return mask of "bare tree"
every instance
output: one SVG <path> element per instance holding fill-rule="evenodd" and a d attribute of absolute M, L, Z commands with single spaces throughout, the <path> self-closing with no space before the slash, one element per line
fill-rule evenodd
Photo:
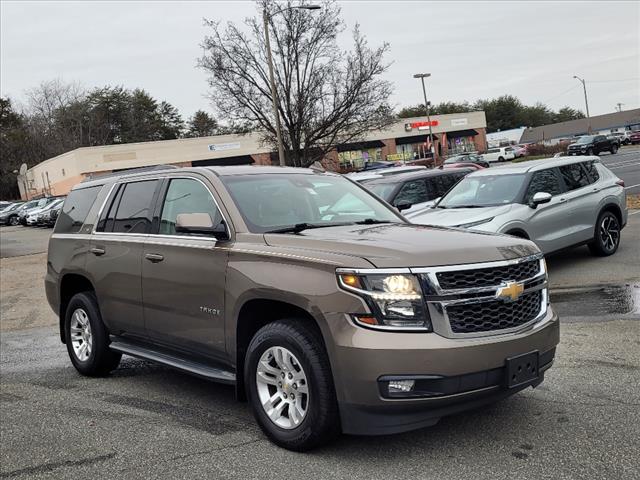
<path fill-rule="evenodd" d="M 386 43 L 376 48 L 370 48 L 357 25 L 353 31 L 353 50 L 346 52 L 338 47 L 337 38 L 346 28 L 340 17 L 340 7 L 332 0 L 325 0 L 320 11 L 315 13 L 290 7 L 307 3 L 278 3 L 267 0 L 257 0 L 258 11 L 267 10 L 272 45 L 283 137 L 288 165 L 306 166 L 322 158 L 338 144 L 362 139 L 369 131 L 386 127 L 393 121 L 392 110 L 389 100 L 392 92 L 391 84 L 380 77 L 389 68 L 383 58 L 389 47 Z M 229 22 L 224 26 L 218 22 L 205 21 L 212 33 L 205 38 L 203 45 L 205 53 L 198 64 L 208 73 L 212 100 L 222 119 L 243 129 L 263 132 L 263 142 L 275 146 L 276 133 L 268 77 L 268 68 L 262 20 L 258 16 L 246 19 L 242 28 Z"/>

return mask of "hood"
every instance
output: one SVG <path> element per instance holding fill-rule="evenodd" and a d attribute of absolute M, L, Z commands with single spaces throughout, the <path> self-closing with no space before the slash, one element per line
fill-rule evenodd
<path fill-rule="evenodd" d="M 428 225 L 435 225 L 452 227 L 484 220 L 493 217 L 507 213 L 512 209 L 512 204 L 507 205 L 486 207 L 480 208 L 457 208 L 453 209 L 433 208 L 422 211 L 416 214 L 408 217 L 412 223 Z"/>
<path fill-rule="evenodd" d="M 509 236 L 489 234 L 458 229 L 450 229 L 438 227 L 406 224 L 383 224 L 381 225 L 358 225 L 310 229 L 297 234 L 265 234 L 264 238 L 267 244 L 289 249 L 299 254 L 304 251 L 313 251 L 318 255 L 324 252 L 341 254 L 364 258 L 378 268 L 409 267 L 422 267 L 505 260 L 535 254 L 539 251 L 532 242 Z"/>

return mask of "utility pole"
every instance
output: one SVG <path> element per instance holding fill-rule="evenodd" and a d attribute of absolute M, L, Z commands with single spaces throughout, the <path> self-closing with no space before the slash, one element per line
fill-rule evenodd
<path fill-rule="evenodd" d="M 591 133 L 591 127 L 589 110 L 587 94 L 586 88 L 586 84 L 585 80 L 574 75 L 572 78 L 577 79 L 581 82 L 583 86 L 584 96 L 585 100 L 586 114 L 588 121 L 588 133 Z"/>
<path fill-rule="evenodd" d="M 265 34 L 265 43 L 267 54 L 269 73 L 270 87 L 272 98 L 273 111 L 275 119 L 276 133 L 278 147 L 279 163 L 281 167 L 286 165 L 279 112 L 279 105 L 274 77 L 274 73 L 272 53 L 270 45 L 269 28 L 269 19 L 275 15 L 289 9 L 295 9 L 316 10 L 322 8 L 317 5 L 303 5 L 299 6 L 287 7 L 276 11 L 269 16 L 266 6 L 263 10 L 263 23 Z"/>
<path fill-rule="evenodd" d="M 616 106 L 617 104 L 617 111 L 620 112 L 622 111 L 622 106 L 625 104 L 621 103 L 617 103 Z"/>
<path fill-rule="evenodd" d="M 432 75 L 429 73 L 422 73 L 418 74 L 414 74 L 413 77 L 422 79 L 421 80 L 426 111 L 427 119 L 429 127 L 429 137 L 430 149 L 433 156 L 433 165 L 435 168 L 436 159 L 435 150 L 433 142 L 432 125 L 431 127 L 430 112 L 429 103 L 427 97 L 425 83 L 424 79 L 429 77 Z"/>

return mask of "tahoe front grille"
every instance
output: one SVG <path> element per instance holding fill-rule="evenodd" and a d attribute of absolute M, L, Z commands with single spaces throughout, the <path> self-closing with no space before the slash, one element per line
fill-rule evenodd
<path fill-rule="evenodd" d="M 440 288 L 447 290 L 495 286 L 507 281 L 521 281 L 532 278 L 540 272 L 540 260 L 533 260 L 515 264 L 486 268 L 455 271 L 443 271 L 436 274 Z"/>
<path fill-rule="evenodd" d="M 543 297 L 541 289 L 533 292 L 523 294 L 516 302 L 507 302 L 498 299 L 485 302 L 447 306 L 446 310 L 452 332 L 461 334 L 486 332 L 513 328 L 527 324 L 540 315 L 542 306 Z"/>

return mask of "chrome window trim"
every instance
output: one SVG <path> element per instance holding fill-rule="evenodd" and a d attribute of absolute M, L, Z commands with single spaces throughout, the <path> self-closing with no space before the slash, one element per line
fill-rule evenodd
<path fill-rule="evenodd" d="M 159 176 L 148 177 L 127 181 L 126 179 L 114 183 L 111 187 L 97 215 L 91 234 L 102 235 L 110 235 L 141 236 L 141 235 L 165 238 L 173 238 L 186 239 L 184 238 L 207 240 L 217 243 L 217 239 L 211 236 L 194 236 L 172 235 L 147 233 L 143 234 L 120 232 L 97 232 L 96 229 L 101 216 L 106 205 L 114 190 L 117 186 L 129 183 L 134 183 L 144 181 L 160 181 L 166 179 L 170 181 L 173 179 L 185 179 L 194 180 L 201 183 L 207 191 L 211 197 L 222 218 L 225 223 L 225 229 L 228 236 L 231 237 L 230 223 L 210 189 L 200 178 L 182 175 L 178 176 L 168 175 Z M 164 198 L 162 202 L 164 205 Z"/>

